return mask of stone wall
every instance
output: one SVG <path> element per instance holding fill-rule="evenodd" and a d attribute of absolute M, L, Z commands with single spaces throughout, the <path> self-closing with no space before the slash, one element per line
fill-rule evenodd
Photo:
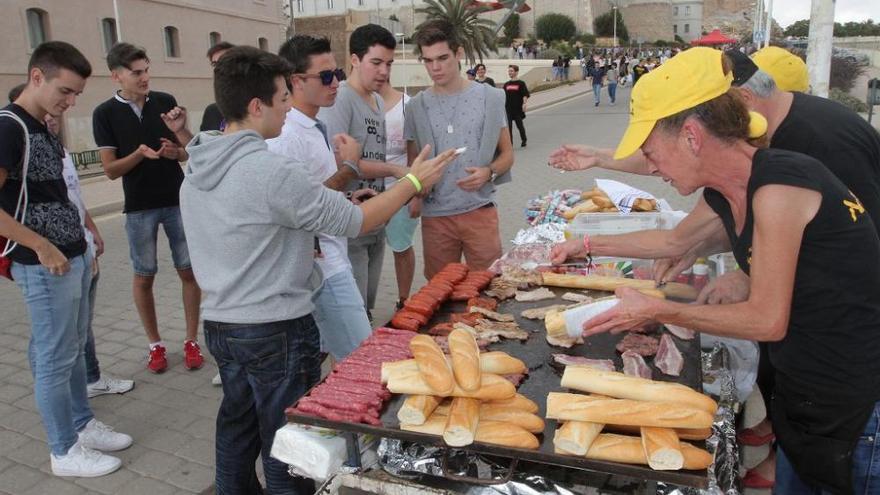
<path fill-rule="evenodd" d="M 634 43 L 640 38 L 645 42 L 652 42 L 658 40 L 672 41 L 674 37 L 672 29 L 672 11 L 669 1 L 660 1 L 658 2 L 633 3 L 620 9 L 630 36 L 630 41 Z"/>
<path fill-rule="evenodd" d="M 332 49 L 338 66 L 348 70 L 350 65 L 348 59 L 348 39 L 351 32 L 349 28 L 350 20 L 348 15 L 331 15 L 333 16 L 310 17 L 297 19 L 295 23 L 295 33 L 326 37 L 330 40 Z"/>

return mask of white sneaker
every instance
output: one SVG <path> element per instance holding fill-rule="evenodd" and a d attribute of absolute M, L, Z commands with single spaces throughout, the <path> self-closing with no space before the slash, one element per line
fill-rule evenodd
<path fill-rule="evenodd" d="M 213 377 L 212 381 L 212 385 L 217 386 L 222 386 L 222 379 L 220 374 L 218 373 Z"/>
<path fill-rule="evenodd" d="M 127 448 L 132 444 L 133 440 L 131 436 L 121 433 L 115 432 L 113 428 L 93 418 L 79 434 L 79 442 L 85 447 L 105 451 L 117 451 Z"/>
<path fill-rule="evenodd" d="M 51 453 L 51 470 L 57 476 L 98 477 L 112 473 L 121 467 L 122 461 L 116 457 L 110 456 L 84 446 L 79 440 L 64 456 L 57 456 Z"/>
<path fill-rule="evenodd" d="M 91 398 L 101 395 L 108 394 L 123 394 L 133 389 L 134 385 L 134 381 L 114 378 L 105 376 L 101 376 L 97 382 L 87 385 L 88 397 Z"/>

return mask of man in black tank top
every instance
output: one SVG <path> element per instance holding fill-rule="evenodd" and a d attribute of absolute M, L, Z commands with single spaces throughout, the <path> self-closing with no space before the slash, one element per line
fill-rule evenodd
<path fill-rule="evenodd" d="M 551 257 L 556 264 L 570 257 L 609 256 L 644 258 L 683 256 L 692 238 L 713 239 L 721 232 L 726 241 L 715 247 L 733 252 L 749 278 L 748 298 L 735 304 L 691 305 L 652 298 L 628 289 L 617 290 L 618 305 L 585 323 L 585 335 L 629 330 L 651 322 L 672 323 L 715 335 L 769 343 L 769 356 L 776 373 L 772 422 L 780 446 L 777 460 L 775 493 L 880 493 L 880 477 L 874 474 L 873 459 L 880 458 L 880 445 L 873 440 L 880 432 L 880 253 L 880 241 L 873 221 L 862 202 L 820 162 L 801 153 L 753 147 L 752 140 L 765 134 L 769 123 L 759 114 L 748 111 L 735 91 L 730 90 L 733 75 L 725 73 L 720 52 L 697 47 L 681 54 L 649 74 L 633 89 L 630 124 L 615 155 L 622 159 L 641 148 L 651 172 L 670 182 L 683 195 L 705 189 L 694 210 L 672 231 L 648 231 L 616 236 L 587 236 L 554 246 Z"/>

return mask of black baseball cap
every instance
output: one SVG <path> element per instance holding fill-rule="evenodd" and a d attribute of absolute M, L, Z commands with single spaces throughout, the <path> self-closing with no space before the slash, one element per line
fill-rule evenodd
<path fill-rule="evenodd" d="M 724 53 L 733 63 L 733 71 L 734 79 L 732 83 L 735 86 L 740 86 L 749 80 L 759 69 L 757 65 L 745 54 L 736 49 L 732 49 L 724 52 Z"/>

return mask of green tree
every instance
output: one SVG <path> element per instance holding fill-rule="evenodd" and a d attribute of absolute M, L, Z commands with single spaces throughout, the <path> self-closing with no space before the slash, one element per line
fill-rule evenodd
<path fill-rule="evenodd" d="M 594 20 L 594 31 L 597 36 L 606 37 L 612 37 L 614 34 L 614 20 L 615 16 L 613 10 L 601 15 Z M 628 31 L 624 22 L 622 14 L 618 11 L 616 15 L 617 23 L 617 38 L 625 42 L 629 40 L 629 36 Z"/>
<path fill-rule="evenodd" d="M 469 0 L 424 0 L 425 6 L 418 8 L 415 12 L 426 15 L 426 22 L 438 19 L 448 21 L 453 27 L 455 35 L 460 42 L 464 51 L 467 64 L 474 65 L 477 61 L 481 61 L 497 48 L 496 42 L 495 23 L 479 16 L 483 13 L 489 11 L 489 7 L 475 5 Z"/>
<path fill-rule="evenodd" d="M 807 37 L 809 33 L 809 27 L 810 23 L 809 19 L 802 19 L 804 20 L 799 20 L 786 27 L 783 33 L 785 36 L 798 37 Z"/>
<path fill-rule="evenodd" d="M 558 13 L 549 13 L 541 16 L 537 19 L 536 28 L 537 36 L 548 44 L 558 40 L 569 40 L 575 36 L 577 30 L 574 22 L 569 16 Z"/>
<path fill-rule="evenodd" d="M 510 45 L 514 39 L 520 37 L 520 19 L 519 14 L 514 12 L 505 22 L 503 26 L 503 35 L 500 39 L 500 42 L 504 45 Z"/>

